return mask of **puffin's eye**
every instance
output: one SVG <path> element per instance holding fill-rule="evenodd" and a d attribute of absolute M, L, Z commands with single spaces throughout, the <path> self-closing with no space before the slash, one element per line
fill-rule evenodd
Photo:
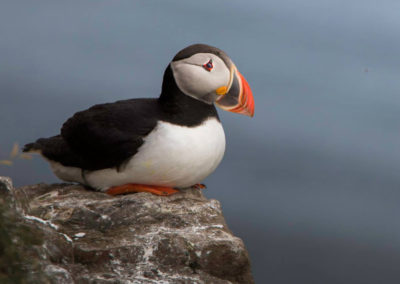
<path fill-rule="evenodd" d="M 210 72 L 212 70 L 214 66 L 213 67 L 212 59 L 210 59 L 207 63 L 202 66 L 206 69 L 206 70 Z"/>

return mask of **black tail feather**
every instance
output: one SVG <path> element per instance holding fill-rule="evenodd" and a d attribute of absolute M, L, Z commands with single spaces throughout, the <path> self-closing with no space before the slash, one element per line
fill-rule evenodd
<path fill-rule="evenodd" d="M 72 151 L 64 139 L 59 135 L 47 138 L 40 138 L 35 142 L 26 144 L 23 149 L 23 152 L 40 151 L 41 155 L 52 161 L 58 162 L 65 166 L 71 166 L 76 167 L 85 168 L 85 162 L 77 155 Z"/>
<path fill-rule="evenodd" d="M 36 142 L 32 142 L 34 143 L 30 143 L 26 144 L 22 150 L 24 152 L 28 152 L 37 150 L 41 150 L 40 144 Z"/>

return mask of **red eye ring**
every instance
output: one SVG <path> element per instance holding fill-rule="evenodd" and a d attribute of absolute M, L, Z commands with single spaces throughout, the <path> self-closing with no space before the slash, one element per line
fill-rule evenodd
<path fill-rule="evenodd" d="M 212 70 L 214 66 L 213 65 L 212 60 L 211 58 L 208 62 L 203 65 L 203 66 L 206 70 L 210 72 Z"/>

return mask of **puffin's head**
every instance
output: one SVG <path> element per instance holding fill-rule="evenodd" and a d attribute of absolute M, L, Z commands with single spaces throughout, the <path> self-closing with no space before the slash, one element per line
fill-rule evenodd
<path fill-rule="evenodd" d="M 224 51 L 214 47 L 202 44 L 196 44 L 187 47 L 179 52 L 175 56 L 170 64 L 175 81 L 179 89 L 185 94 L 208 104 L 214 103 L 221 108 L 225 110 L 250 116 L 254 116 L 254 101 L 251 90 L 246 80 L 239 72 L 234 64 Z"/>

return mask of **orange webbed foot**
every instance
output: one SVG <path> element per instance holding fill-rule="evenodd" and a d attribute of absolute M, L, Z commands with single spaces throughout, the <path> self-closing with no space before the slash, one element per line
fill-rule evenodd
<path fill-rule="evenodd" d="M 175 193 L 180 192 L 179 191 L 171 187 L 155 186 L 151 185 L 133 184 L 126 184 L 124 185 L 116 186 L 109 188 L 106 192 L 106 193 L 114 196 L 115 195 L 137 192 L 148 192 L 156 195 L 165 196 L 171 195 Z"/>

